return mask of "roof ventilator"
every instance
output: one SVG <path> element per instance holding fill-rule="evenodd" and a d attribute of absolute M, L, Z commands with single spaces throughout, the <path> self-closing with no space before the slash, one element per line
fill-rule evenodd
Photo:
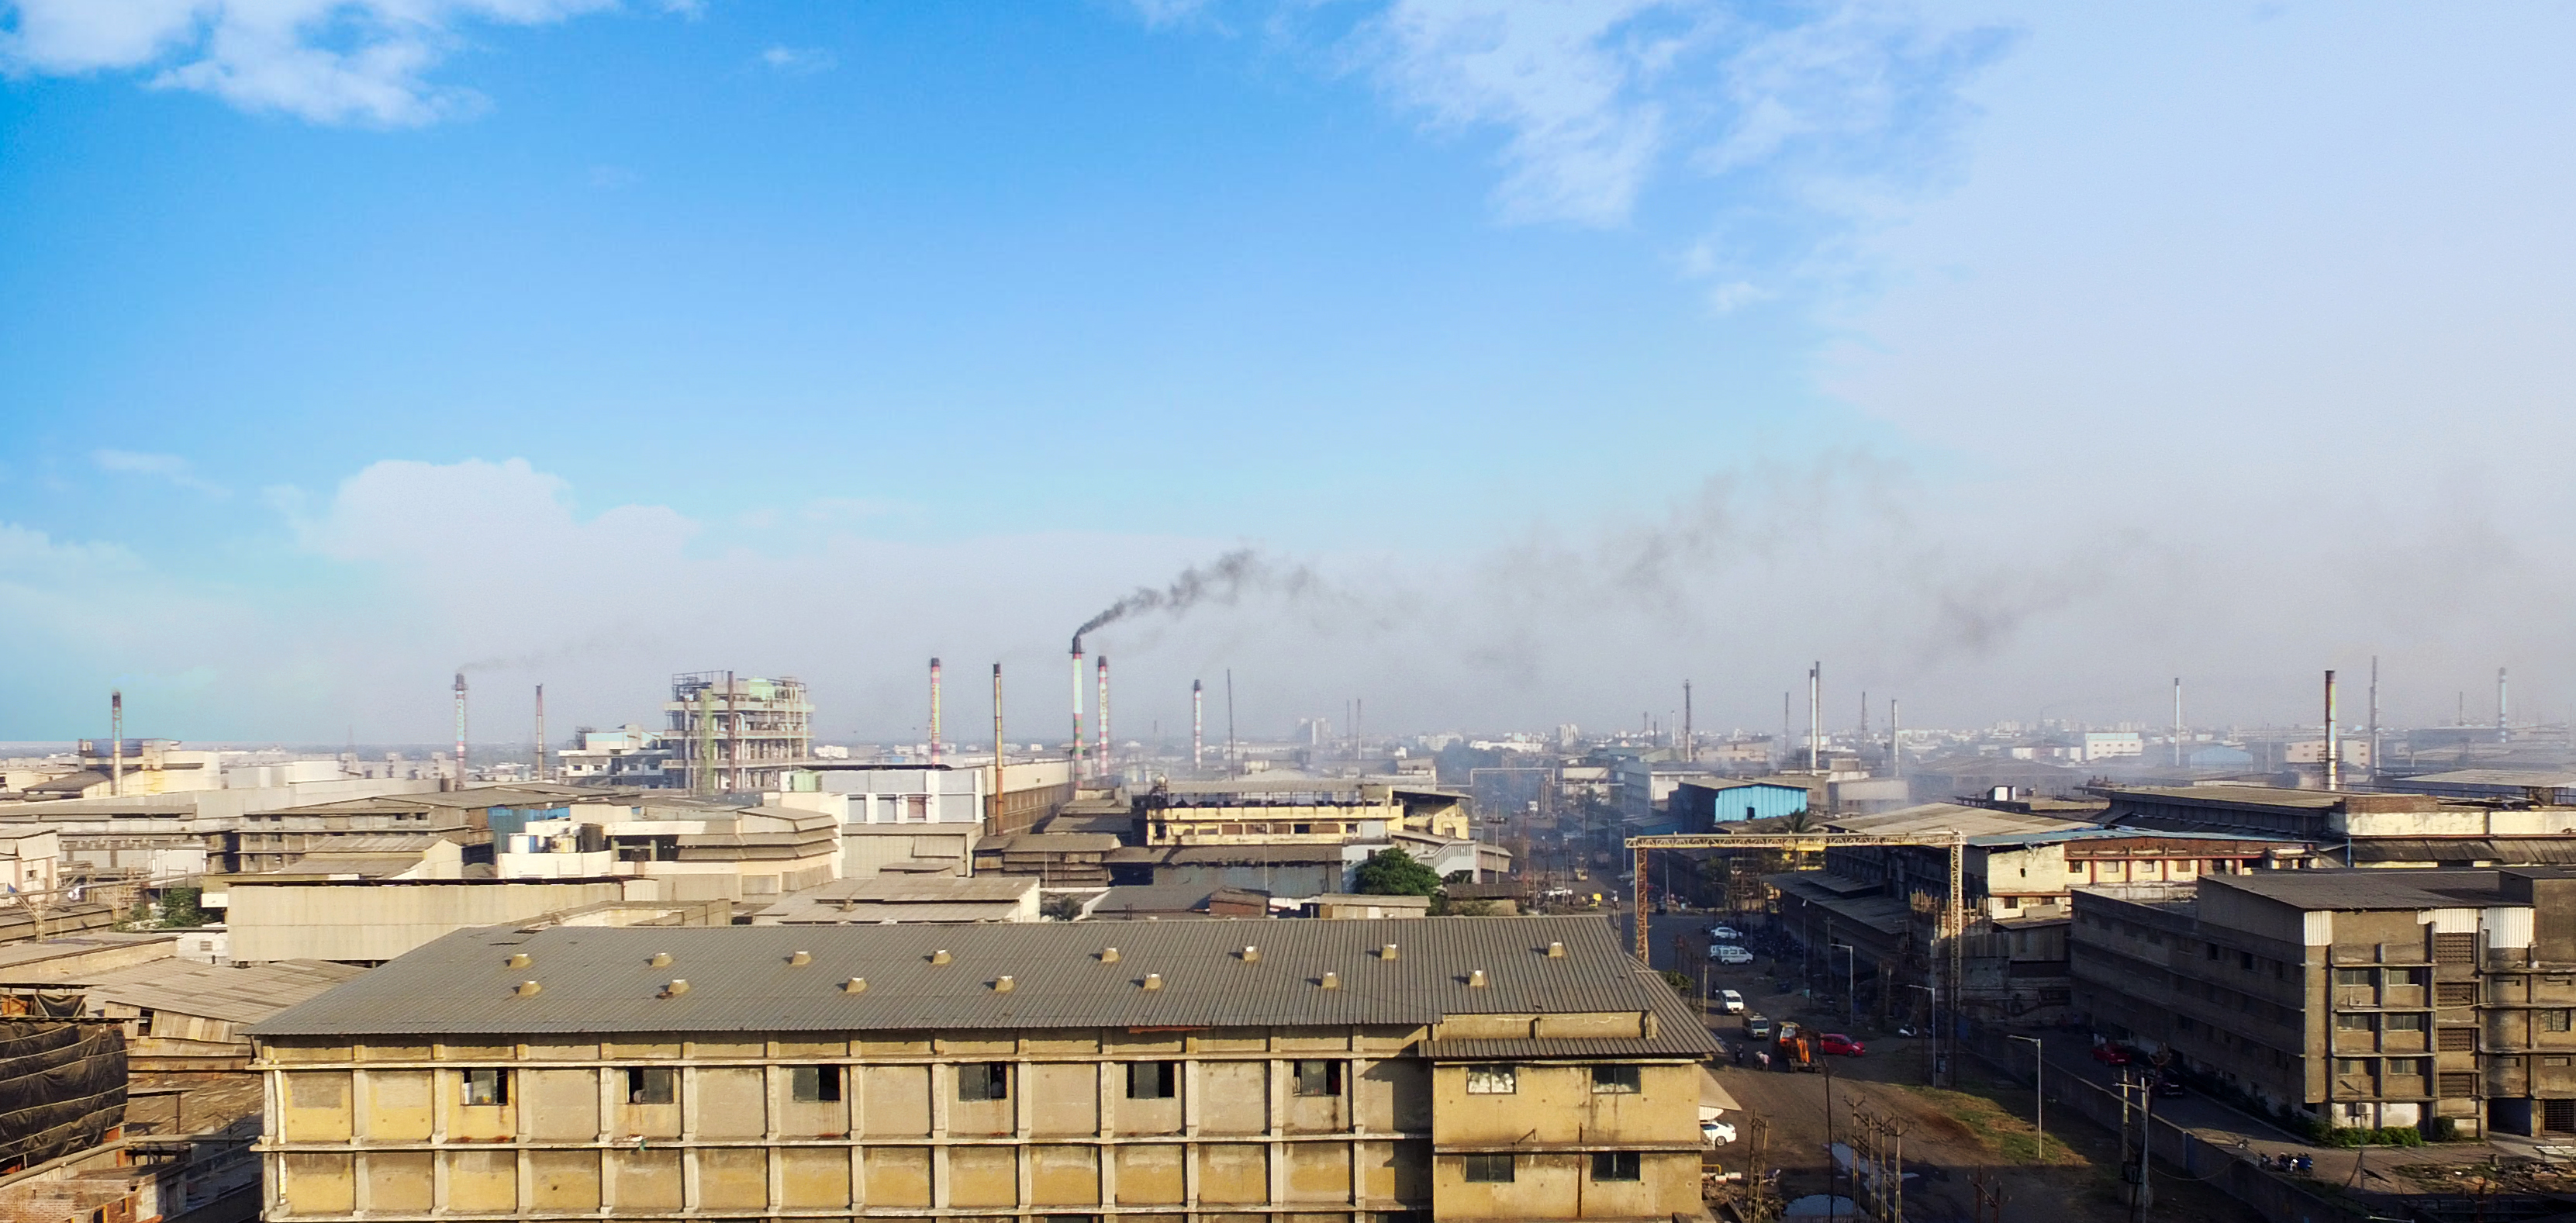
<path fill-rule="evenodd" d="M 1163 987 L 1163 976 L 1158 973 L 1148 973 L 1143 980 L 1142 989 L 1149 991 L 1160 991 Z"/>
<path fill-rule="evenodd" d="M 929 963 L 936 965 L 945 965 L 952 962 L 951 953 L 946 949 L 937 949 L 932 953 Z"/>
<path fill-rule="evenodd" d="M 1259 963 L 1260 955 L 1258 947 L 1253 945 L 1246 945 L 1241 952 L 1240 958 L 1247 963 Z"/>
<path fill-rule="evenodd" d="M 867 991 L 867 980 L 862 977 L 851 977 L 843 987 L 843 992 L 850 994 L 857 994 Z"/>
<path fill-rule="evenodd" d="M 1326 971 L 1322 976 L 1319 984 L 1322 989 L 1335 990 L 1341 988 L 1341 981 L 1338 972 L 1332 971 Z"/>
<path fill-rule="evenodd" d="M 1118 947 L 1111 946 L 1103 949 L 1099 956 L 1099 961 L 1103 963 L 1117 963 L 1120 959 L 1120 953 Z"/>
<path fill-rule="evenodd" d="M 1381 959 L 1387 961 L 1393 961 L 1399 958 L 1399 949 L 1397 944 L 1389 943 L 1382 946 L 1379 954 Z"/>
<path fill-rule="evenodd" d="M 536 995 L 541 989 L 540 983 L 534 980 L 527 980 L 519 983 L 515 988 L 514 993 L 520 997 L 528 997 Z"/>
<path fill-rule="evenodd" d="M 531 962 L 530 956 L 522 951 L 510 955 L 505 962 L 505 967 L 512 968 L 521 968 L 528 967 Z"/>
<path fill-rule="evenodd" d="M 1001 975 L 996 978 L 992 987 L 995 993 L 1008 993 L 1013 991 L 1015 987 L 1015 978 L 1011 975 Z"/>
<path fill-rule="evenodd" d="M 788 957 L 787 962 L 790 966 L 804 966 L 811 963 L 812 957 L 809 951 L 800 950 L 794 952 Z"/>
<path fill-rule="evenodd" d="M 1488 976 L 1485 970 L 1478 969 L 1472 970 L 1466 984 L 1471 988 L 1487 988 L 1489 984 Z"/>
<path fill-rule="evenodd" d="M 662 998 L 674 998 L 690 991 L 690 982 L 684 978 L 676 978 L 669 981 L 660 992 L 658 996 Z"/>
<path fill-rule="evenodd" d="M 655 967 L 668 967 L 673 961 L 669 952 L 658 952 L 649 959 L 648 966 Z"/>
<path fill-rule="evenodd" d="M 1546 948 L 1545 955 L 1549 958 L 1561 959 L 1566 958 L 1567 952 L 1564 944 L 1560 941 L 1552 941 Z"/>

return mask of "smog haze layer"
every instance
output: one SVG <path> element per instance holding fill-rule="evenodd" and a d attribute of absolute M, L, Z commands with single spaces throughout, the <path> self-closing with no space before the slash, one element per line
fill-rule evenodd
<path fill-rule="evenodd" d="M 2315 720 L 2317 672 L 2381 664 L 2390 723 L 2491 717 L 2494 668 L 2511 666 L 2518 714 L 2556 722 L 2576 701 L 2569 619 L 2576 505 L 2555 460 L 2576 443 L 2566 133 L 2576 128 L 2563 7 L 2211 6 L 2114 12 L 2031 5 L 1520 5 L 1491 0 L 1101 4 L 1012 12 L 773 4 L 337 0 L 283 31 L 245 0 L 143 10 L 66 0 L 0 1 L 0 536 L 0 740 L 104 735 L 107 690 L 126 693 L 129 733 L 202 741 L 441 742 L 461 667 L 490 737 L 522 736 L 535 683 L 559 727 L 656 721 L 670 673 L 715 668 L 806 679 L 826 738 L 917 739 L 929 657 L 948 661 L 950 734 L 988 718 L 983 676 L 1004 664 L 1013 726 L 1062 735 L 1068 637 L 1115 659 L 1121 736 L 1184 728 L 1191 682 L 1232 674 L 1247 735 L 1365 703 L 1372 731 L 1670 725 L 1689 678 L 1701 730 L 1777 728 L 1780 697 L 1825 659 L 1829 726 L 1896 696 L 1919 727 L 2039 719 L 2162 722 L 2178 675 L 2201 725 Z"/>

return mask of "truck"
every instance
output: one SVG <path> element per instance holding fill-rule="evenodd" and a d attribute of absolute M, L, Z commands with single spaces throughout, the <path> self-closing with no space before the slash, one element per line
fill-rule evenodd
<path fill-rule="evenodd" d="M 1776 1041 L 1777 1049 L 1787 1068 L 1803 1072 L 1818 1072 L 1821 1068 L 1816 1056 L 1814 1039 L 1795 1022 L 1785 1022 L 1779 1025 L 1779 1034 Z"/>

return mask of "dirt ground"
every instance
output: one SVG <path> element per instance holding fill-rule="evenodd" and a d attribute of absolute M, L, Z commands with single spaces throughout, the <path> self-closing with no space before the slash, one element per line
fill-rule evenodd
<path fill-rule="evenodd" d="M 1740 989 L 1753 1010 L 1776 1019 L 1795 1019 L 1817 1030 L 1859 1035 L 1869 1049 L 1861 1058 L 1828 1058 L 1830 1074 L 1722 1065 L 1716 1076 L 1743 1107 L 1738 1142 L 1718 1152 L 1727 1170 L 1749 1171 L 1756 1135 L 1748 1120 L 1766 1121 L 1764 1165 L 1781 1170 L 1783 1197 L 1850 1191 L 1842 1175 L 1829 1172 L 1828 1139 L 1849 1140 L 1853 1105 L 1901 1119 L 1906 1185 L 1906 1216 L 1914 1223 L 1995 1218 L 1976 1213 L 1973 1179 L 1981 1173 L 2006 1196 L 2000 1218 L 2007 1223 L 2128 1223 L 2130 1210 L 2118 1200 L 2117 1136 L 2072 1116 L 2048 1132 L 2045 1160 L 2032 1127 L 2033 1095 L 2026 1089 L 1990 1078 L 1973 1058 L 1962 1065 L 1957 1092 L 1928 1089 L 1921 1042 L 1847 1025 L 1839 1014 L 1809 1008 L 1798 995 L 1778 993 L 1756 967 L 1716 971 L 1714 987 Z M 2209 1223 L 2263 1223 L 2258 1213 L 2213 1188 L 2159 1176 L 2149 1219 Z M 1739 1020 L 1721 1016 L 1711 1026 L 1730 1046 L 1741 1041 Z"/>

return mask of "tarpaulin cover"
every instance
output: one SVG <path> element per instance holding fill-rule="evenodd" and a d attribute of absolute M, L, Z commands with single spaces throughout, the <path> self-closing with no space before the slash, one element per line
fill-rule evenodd
<path fill-rule="evenodd" d="M 127 1091 L 127 1054 L 122 1027 L 114 1023 L 78 1023 L 37 1020 L 0 1020 L 0 1169 L 30 1167 L 98 1144 L 122 1121 Z"/>

